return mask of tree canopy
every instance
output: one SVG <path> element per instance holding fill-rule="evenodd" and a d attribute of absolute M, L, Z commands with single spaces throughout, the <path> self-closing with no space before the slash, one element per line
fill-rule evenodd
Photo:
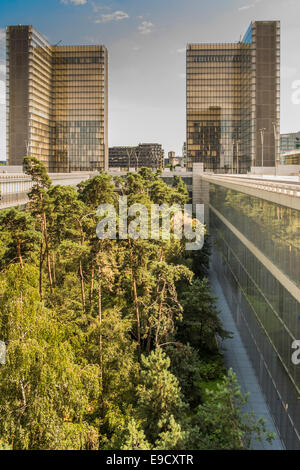
<path fill-rule="evenodd" d="M 202 252 L 186 252 L 184 241 L 176 239 L 172 233 L 169 240 L 136 238 L 98 239 L 95 228 L 101 219 L 96 212 L 99 204 L 110 204 L 119 209 L 118 193 L 128 198 L 128 204 L 177 204 L 181 207 L 188 202 L 188 193 L 181 179 L 175 178 L 172 186 L 168 186 L 159 176 L 148 168 L 113 179 L 103 172 L 79 184 L 78 188 L 53 186 L 44 165 L 32 156 L 24 159 L 24 171 L 32 177 L 33 183 L 26 209 L 16 208 L 0 211 L 0 340 L 5 342 L 7 350 L 7 363 L 0 366 L 0 448 L 27 449 L 220 449 L 247 447 L 253 436 L 268 435 L 263 422 L 250 415 L 245 416 L 231 404 L 239 398 L 242 404 L 245 399 L 238 390 L 234 375 L 226 373 L 216 338 L 229 336 L 221 324 L 207 278 L 209 251 L 207 238 Z M 205 391 L 212 383 L 216 387 L 213 395 Z"/>

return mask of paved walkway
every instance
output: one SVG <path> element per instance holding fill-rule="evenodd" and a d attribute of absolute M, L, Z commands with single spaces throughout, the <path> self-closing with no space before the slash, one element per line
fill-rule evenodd
<path fill-rule="evenodd" d="M 225 340 L 221 342 L 221 348 L 223 352 L 226 365 L 229 369 L 231 367 L 236 374 L 242 393 L 251 392 L 247 404 L 244 411 L 254 411 L 257 417 L 261 417 L 265 419 L 267 423 L 267 429 L 271 432 L 276 433 L 276 437 L 271 445 L 267 442 L 261 442 L 253 441 L 251 447 L 256 450 L 284 450 L 284 447 L 279 437 L 269 410 L 258 382 L 252 365 L 245 349 L 228 305 L 217 277 L 213 271 L 211 271 L 211 278 L 212 292 L 218 299 L 218 308 L 221 312 L 220 317 L 223 323 L 225 329 L 233 333 L 233 338 Z"/>

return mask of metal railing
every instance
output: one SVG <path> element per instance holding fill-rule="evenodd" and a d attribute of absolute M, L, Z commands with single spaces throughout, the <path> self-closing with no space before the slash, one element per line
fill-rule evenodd
<path fill-rule="evenodd" d="M 22 205 L 27 203 L 29 199 L 28 200 L 27 192 L 20 192 L 18 193 L 11 193 L 3 195 L 1 195 L 0 202 L 0 209 L 8 208 L 13 206 Z"/>
<path fill-rule="evenodd" d="M 27 194 L 30 190 L 33 184 L 33 183 L 30 177 L 24 174 L 0 174 L 0 209 L 7 208 L 13 206 L 26 204 L 28 202 L 28 198 Z M 49 174 L 50 178 L 52 181 L 53 185 L 67 185 L 76 187 L 80 182 L 88 179 L 98 174 L 98 172 L 88 171 L 90 172 L 83 172 L 61 173 Z"/>
<path fill-rule="evenodd" d="M 27 194 L 30 190 L 33 184 L 31 178 L 27 176 L 23 175 L 14 175 L 9 174 L 5 175 L 0 175 L 0 207 L 1 209 L 12 206 L 20 204 L 25 204 L 28 202 L 28 198 Z"/>
<path fill-rule="evenodd" d="M 271 179 L 267 180 L 263 180 L 258 178 L 234 177 L 225 176 L 217 175 L 219 176 L 211 175 L 203 175 L 204 179 L 215 180 L 220 180 L 235 184 L 241 186 L 245 186 L 272 192 L 283 194 L 290 196 L 296 197 L 300 197 L 300 182 L 292 181 L 279 181 Z"/>

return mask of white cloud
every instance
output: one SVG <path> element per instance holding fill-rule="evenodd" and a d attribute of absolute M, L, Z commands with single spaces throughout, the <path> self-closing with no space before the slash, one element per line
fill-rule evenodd
<path fill-rule="evenodd" d="M 186 48 L 179 48 L 178 50 L 177 48 L 177 53 L 181 54 L 186 52 Z"/>
<path fill-rule="evenodd" d="M 0 74 L 5 74 L 6 72 L 6 65 L 4 64 L 0 64 Z"/>
<path fill-rule="evenodd" d="M 0 28 L 0 41 L 6 40 L 5 39 L 6 35 L 6 32 L 4 28 Z"/>
<path fill-rule="evenodd" d="M 129 16 L 126 12 L 119 10 L 109 14 L 103 14 L 101 15 L 101 19 L 97 19 L 96 18 L 95 23 L 104 23 L 114 21 L 121 21 L 129 18 Z"/>
<path fill-rule="evenodd" d="M 134 51 L 138 51 L 142 48 L 139 46 L 134 46 L 133 49 Z"/>
<path fill-rule="evenodd" d="M 99 5 L 97 4 L 93 1 L 90 2 L 90 3 L 92 6 L 93 11 L 96 13 L 102 10 L 111 10 L 111 7 L 107 6 Z"/>
<path fill-rule="evenodd" d="M 238 8 L 239 11 L 247 10 L 254 7 L 254 4 L 249 5 L 243 6 Z"/>
<path fill-rule="evenodd" d="M 238 8 L 239 11 L 242 11 L 247 10 L 253 8 L 259 3 L 262 1 L 260 0 L 255 0 L 254 3 L 249 4 Z"/>
<path fill-rule="evenodd" d="M 62 3 L 67 4 L 69 3 L 67 2 L 69 2 L 75 5 L 83 5 L 87 3 L 87 0 L 61 0 Z"/>
<path fill-rule="evenodd" d="M 148 34 L 152 32 L 154 27 L 154 24 L 150 22 L 144 20 L 138 28 L 139 32 L 142 34 Z"/>

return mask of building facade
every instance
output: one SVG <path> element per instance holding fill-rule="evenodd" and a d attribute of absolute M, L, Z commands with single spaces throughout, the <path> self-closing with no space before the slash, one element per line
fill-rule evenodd
<path fill-rule="evenodd" d="M 21 165 L 25 155 L 34 156 L 44 163 L 50 172 L 62 172 L 103 169 L 108 167 L 108 140 L 107 136 L 108 114 L 108 54 L 105 46 L 53 46 L 31 26 L 7 26 L 7 159 L 10 165 Z"/>
<path fill-rule="evenodd" d="M 164 161 L 164 151 L 161 144 L 155 143 L 141 143 L 136 146 L 117 146 L 109 148 L 109 167 L 111 168 L 115 167 L 124 168 L 133 168 L 148 167 L 154 169 L 162 168 Z"/>
<path fill-rule="evenodd" d="M 187 145 L 185 141 L 182 146 L 182 156 L 185 162 L 186 162 L 187 152 Z"/>
<path fill-rule="evenodd" d="M 279 143 L 276 137 L 279 133 L 280 93 L 280 25 L 278 21 L 259 21 L 251 23 L 242 41 L 228 44 L 187 44 L 186 69 L 187 166 L 191 171 L 193 162 L 202 162 L 206 171 L 225 173 L 245 173 L 253 166 L 275 166 L 276 156 L 279 152 Z"/>
<path fill-rule="evenodd" d="M 214 242 L 213 247 L 212 266 L 217 275 L 251 361 L 282 440 L 286 448 L 292 450 L 300 450 L 300 364 L 293 359 L 294 343 L 300 340 L 300 201 L 298 184 L 296 180 L 285 183 L 271 181 L 267 187 L 265 180 L 252 180 L 212 175 L 203 175 L 201 185 L 202 202 L 205 202 L 205 221 Z"/>
<path fill-rule="evenodd" d="M 135 167 L 136 162 L 135 161 L 135 151 L 136 147 L 132 146 L 115 146 L 109 148 L 109 168 L 127 168 Z"/>
<path fill-rule="evenodd" d="M 293 165 L 300 166 L 300 148 L 294 150 L 281 153 L 280 158 L 282 164 L 287 165 Z M 299 172 L 300 168 L 299 167 L 299 170 L 297 169 Z"/>
<path fill-rule="evenodd" d="M 300 131 L 295 133 L 281 134 L 280 137 L 280 153 L 282 154 L 287 152 L 291 152 L 291 151 L 300 149 Z"/>

